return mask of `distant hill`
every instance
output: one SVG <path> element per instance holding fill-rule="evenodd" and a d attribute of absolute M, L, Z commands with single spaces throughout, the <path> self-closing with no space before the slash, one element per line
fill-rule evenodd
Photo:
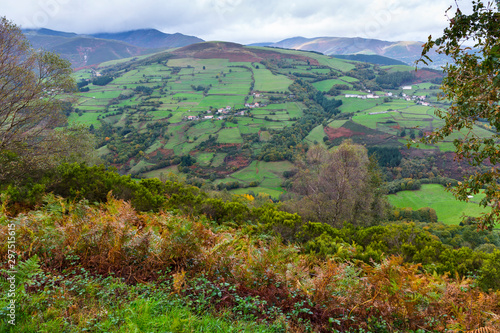
<path fill-rule="evenodd" d="M 394 59 L 378 55 L 364 54 L 349 54 L 347 55 L 332 55 L 332 57 L 342 59 L 358 61 L 381 65 L 407 65 L 404 62 Z"/>
<path fill-rule="evenodd" d="M 314 38 L 292 37 L 267 46 L 302 50 L 317 51 L 329 55 L 365 54 L 372 55 L 378 55 L 398 60 L 403 62 L 409 65 L 413 65 L 416 60 L 420 58 L 423 42 L 409 41 L 401 41 L 395 42 L 378 40 L 376 39 L 337 37 L 318 37 Z M 435 54 L 431 54 L 431 58 L 435 61 L 431 65 L 437 67 L 447 62 L 448 58 Z"/>
<path fill-rule="evenodd" d="M 203 40 L 197 37 L 184 35 L 180 33 L 168 34 L 162 32 L 155 29 L 142 29 L 138 30 L 115 33 L 105 33 L 93 34 L 92 37 L 111 40 L 117 40 L 125 42 L 135 46 L 146 48 L 170 48 L 181 47 L 196 43 L 203 42 Z"/>
<path fill-rule="evenodd" d="M 254 62 L 259 62 L 263 60 L 276 59 L 281 59 L 283 54 L 270 48 L 268 49 L 250 47 L 235 43 L 229 42 L 203 42 L 186 46 L 171 52 L 175 57 L 180 58 L 216 59 L 214 58 L 227 59 L 231 61 Z M 286 56 L 291 59 L 309 61 L 316 64 L 317 61 L 301 54 L 290 54 Z"/>
<path fill-rule="evenodd" d="M 165 34 L 159 31 L 151 29 L 138 30 L 112 34 L 81 35 L 73 33 L 64 32 L 47 29 L 27 29 L 23 31 L 31 44 L 35 48 L 40 48 L 60 54 L 64 58 L 70 61 L 75 68 L 95 65 L 107 61 L 131 57 L 155 52 L 163 49 L 179 47 L 202 41 L 201 39 L 195 37 L 178 34 Z"/>

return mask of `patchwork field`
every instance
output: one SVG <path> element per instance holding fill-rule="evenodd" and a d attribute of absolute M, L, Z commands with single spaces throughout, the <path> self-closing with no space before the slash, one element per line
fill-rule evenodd
<path fill-rule="evenodd" d="M 195 174 L 216 184 L 234 180 L 244 185 L 257 182 L 258 188 L 267 189 L 276 197 L 282 192 L 283 172 L 293 169 L 290 162 L 276 161 L 276 154 L 259 161 L 257 157 L 270 149 L 269 145 L 284 141 L 280 133 L 293 133 L 289 142 L 277 150 L 283 150 L 298 144 L 319 144 L 325 147 L 339 144 L 348 138 L 359 144 L 400 147 L 415 137 L 419 137 L 441 125 L 442 121 L 435 115 L 436 108 L 446 107 L 435 99 L 438 92 L 437 86 L 428 82 L 413 84 L 411 89 L 399 89 L 371 91 L 359 88 L 368 81 L 360 73 L 372 70 L 373 65 L 333 58 L 312 52 L 254 47 L 234 47 L 215 42 L 205 44 L 201 47 L 105 63 L 94 69 L 84 69 L 75 73 L 75 78 L 84 90 L 78 94 L 68 121 L 90 126 L 108 141 L 102 142 L 101 156 L 124 172 L 150 177 L 178 170 L 171 163 L 177 165 L 182 157 L 191 156 L 188 167 Z M 341 100 L 342 104 L 324 119 L 319 120 L 309 113 L 319 93 L 329 100 Z M 439 151 L 452 151 L 454 136 L 437 145 L 419 147 Z M 408 71 L 406 66 L 388 66 L 383 68 L 389 72 Z M 492 132 L 484 126 L 474 131 L 481 136 L 488 137 Z M 100 77 L 109 78 L 107 84 L 99 85 L 96 80 Z M 313 121 L 315 126 L 304 127 L 304 123 Z M 268 172 L 266 163 L 275 163 Z M 304 85 L 297 90 L 298 79 Z M 345 94 L 360 95 L 359 99 Z"/>

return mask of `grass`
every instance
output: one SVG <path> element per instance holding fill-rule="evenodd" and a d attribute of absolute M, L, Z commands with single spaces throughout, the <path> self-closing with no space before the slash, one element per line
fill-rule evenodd
<path fill-rule="evenodd" d="M 304 139 L 304 141 L 306 141 L 311 144 L 317 143 L 324 147 L 326 147 L 325 143 L 324 143 L 323 139 L 326 135 L 324 131 L 323 125 L 319 124 L 321 125 L 316 126 Z"/>
<path fill-rule="evenodd" d="M 263 68 L 262 68 L 252 70 L 254 71 L 255 85 L 254 90 L 259 91 L 267 92 L 272 91 L 288 91 L 288 87 L 294 82 L 287 77 L 283 75 L 276 75 L 272 74 L 270 70 Z"/>
<path fill-rule="evenodd" d="M 248 184 L 249 182 L 256 181 L 260 183 L 259 187 L 267 190 L 269 194 L 273 193 L 273 197 L 278 197 L 283 191 L 280 187 L 283 180 L 283 172 L 291 170 L 293 167 L 292 163 L 286 161 L 280 162 L 253 161 L 250 165 L 232 174 L 225 180 L 221 180 L 218 182 L 226 182 L 230 180 L 234 180 Z"/>
<path fill-rule="evenodd" d="M 279 189 L 274 189 L 262 187 L 258 186 L 260 187 L 241 188 L 232 190 L 230 192 L 237 195 L 246 194 L 252 193 L 256 195 L 269 196 L 274 199 L 278 199 L 283 192 L 284 194 L 284 191 Z"/>
<path fill-rule="evenodd" d="M 217 167 L 221 166 L 224 162 L 224 160 L 227 155 L 226 153 L 216 153 L 212 160 L 212 167 Z"/>
<path fill-rule="evenodd" d="M 94 125 L 95 128 L 99 128 L 101 126 L 101 122 L 97 119 L 100 114 L 101 113 L 93 112 L 85 112 L 80 116 L 75 113 L 71 113 L 67 121 L 71 124 L 79 124 L 88 125 L 86 126 Z"/>
<path fill-rule="evenodd" d="M 351 98 L 347 98 L 343 96 L 338 96 L 334 98 L 336 99 L 340 99 L 343 103 L 339 108 L 341 112 L 354 112 L 366 110 L 375 106 L 381 103 L 382 102 L 378 99 L 367 99 Z"/>
<path fill-rule="evenodd" d="M 340 84 L 347 85 L 351 87 L 352 89 L 352 86 L 344 81 L 337 79 L 328 79 L 330 80 L 325 80 L 313 83 L 312 85 L 317 89 L 321 91 L 328 91 L 334 86 L 332 85 Z"/>
<path fill-rule="evenodd" d="M 196 161 L 201 165 L 206 166 L 210 165 L 210 162 L 214 156 L 214 153 L 199 153 L 195 155 Z"/>
<path fill-rule="evenodd" d="M 225 128 L 218 132 L 219 136 L 218 137 L 218 142 L 223 143 L 243 143 L 243 139 L 241 137 L 239 129 L 237 127 L 235 128 Z"/>
<path fill-rule="evenodd" d="M 435 184 L 423 184 L 421 190 L 415 191 L 402 191 L 388 196 L 389 202 L 396 207 L 410 207 L 414 209 L 418 209 L 424 207 L 430 207 L 436 210 L 438 220 L 446 224 L 459 224 L 461 220 L 461 215 L 472 216 L 478 216 L 482 213 L 489 210 L 478 205 L 479 201 L 484 197 L 484 194 L 478 194 L 468 202 L 459 201 L 441 185 Z"/>

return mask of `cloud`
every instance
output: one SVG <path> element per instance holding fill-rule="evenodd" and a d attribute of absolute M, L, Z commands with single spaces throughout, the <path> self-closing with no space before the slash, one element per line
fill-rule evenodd
<path fill-rule="evenodd" d="M 293 36 L 315 37 L 319 36 L 360 37 L 390 40 L 425 40 L 429 34 L 439 34 L 447 24 L 444 12 L 451 2 L 443 0 L 414 0 L 398 1 L 377 0 L 371 1 L 353 0 L 349 1 L 327 0 L 194 0 L 190 2 L 178 1 L 144 0 L 91 0 L 81 1 L 59 0 L 19 0 L 0 3 L 0 12 L 15 23 L 26 28 L 44 27 L 57 30 L 80 33 L 113 32 L 144 28 L 156 28 L 168 33 L 179 32 L 200 37 L 207 40 L 224 40 L 245 43 L 264 41 L 276 41 Z"/>

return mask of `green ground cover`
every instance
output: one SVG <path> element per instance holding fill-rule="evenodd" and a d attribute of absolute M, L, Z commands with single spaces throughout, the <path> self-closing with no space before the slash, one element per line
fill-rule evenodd
<path fill-rule="evenodd" d="M 155 170 L 153 170 L 143 174 L 146 178 L 155 178 L 168 177 L 173 175 L 174 176 L 182 180 L 186 178 L 185 174 L 179 173 L 177 165 L 173 165 L 175 166 L 171 166 Z"/>
<path fill-rule="evenodd" d="M 223 143 L 243 143 L 243 139 L 241 137 L 240 132 L 238 128 L 227 128 L 220 130 L 218 133 L 218 142 Z"/>
<path fill-rule="evenodd" d="M 367 99 L 351 98 L 347 98 L 343 96 L 336 96 L 335 99 L 340 99 L 344 103 L 338 109 L 342 112 L 353 112 L 366 110 L 375 106 L 377 106 L 375 105 L 382 102 L 378 99 Z"/>
<path fill-rule="evenodd" d="M 231 193 L 239 195 L 252 193 L 256 195 L 266 196 L 265 197 L 269 196 L 275 199 L 279 199 L 280 195 L 285 192 L 284 191 L 280 189 L 274 189 L 262 187 L 258 186 L 260 187 L 254 187 L 244 188 L 234 189 L 230 191 Z"/>
<path fill-rule="evenodd" d="M 244 106 L 244 96 L 234 95 L 210 95 L 202 99 L 199 104 L 200 107 L 208 108 L 209 107 L 221 108 L 223 107 L 230 106 L 234 108 L 239 108 Z"/>
<path fill-rule="evenodd" d="M 329 79 L 327 80 L 320 81 L 313 83 L 313 86 L 320 91 L 328 91 L 334 86 L 332 85 L 339 84 L 346 85 L 350 86 L 351 89 L 352 87 L 353 86 L 348 83 L 339 79 Z"/>
<path fill-rule="evenodd" d="M 385 66 L 382 66 L 380 67 L 389 71 L 389 72 L 404 71 L 414 71 L 415 69 L 414 67 L 406 65 L 389 65 Z"/>
<path fill-rule="evenodd" d="M 221 166 L 224 162 L 224 160 L 227 155 L 227 153 L 216 153 L 213 158 L 212 163 L 212 167 L 217 167 Z"/>
<path fill-rule="evenodd" d="M 339 79 L 340 80 L 350 83 L 359 81 L 359 79 L 349 76 L 343 76 L 339 77 Z"/>
<path fill-rule="evenodd" d="M 321 124 L 317 126 L 304 138 L 304 141 L 309 142 L 307 143 L 311 144 L 317 143 L 324 147 L 326 147 L 326 145 L 323 140 L 326 134 L 325 135 L 324 129 L 322 124 Z"/>
<path fill-rule="evenodd" d="M 198 163 L 203 166 L 209 166 L 212 158 L 214 157 L 214 153 L 199 153 L 195 155 L 195 156 L 197 163 Z"/>
<path fill-rule="evenodd" d="M 410 207 L 414 209 L 418 209 L 424 207 L 430 207 L 436 210 L 439 221 L 448 224 L 459 224 L 461 220 L 461 215 L 472 216 L 478 216 L 489 209 L 478 205 L 479 201 L 484 197 L 484 194 L 475 195 L 469 202 L 458 201 L 451 193 L 446 191 L 442 185 L 434 184 L 423 184 L 421 190 L 415 191 L 402 191 L 388 196 L 389 202 L 396 207 Z"/>
<path fill-rule="evenodd" d="M 287 77 L 283 75 L 275 75 L 269 70 L 265 68 L 253 69 L 255 82 L 254 91 L 261 91 L 265 92 L 272 91 L 288 91 L 288 87 L 294 82 Z"/>
<path fill-rule="evenodd" d="M 71 124 L 82 124 L 88 126 L 92 125 L 96 128 L 98 128 L 101 126 L 101 122 L 97 119 L 100 114 L 101 113 L 93 112 L 85 112 L 80 116 L 75 113 L 71 113 L 68 119 L 68 123 Z"/>
<path fill-rule="evenodd" d="M 334 120 L 328 123 L 328 125 L 329 127 L 334 128 L 339 128 L 343 126 L 347 120 Z"/>

